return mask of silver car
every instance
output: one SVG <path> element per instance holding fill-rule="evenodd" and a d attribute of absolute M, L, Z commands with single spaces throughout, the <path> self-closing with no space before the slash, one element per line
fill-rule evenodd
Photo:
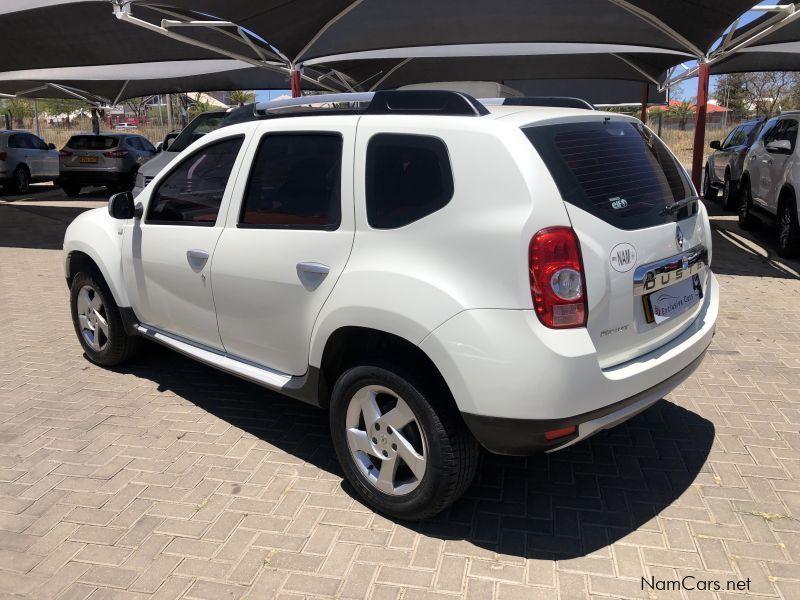
<path fill-rule="evenodd" d="M 40 138 L 28 132 L 20 131 L 0 131 L 0 181 L 6 189 L 10 189 L 18 193 L 27 193 L 31 182 L 54 180 L 59 176 L 59 156 L 53 144 L 47 144 Z"/>
<path fill-rule="evenodd" d="M 133 188 L 136 176 L 140 166 L 157 154 L 156 149 L 146 138 L 138 134 L 120 133 L 105 133 L 101 134 L 81 134 L 72 136 L 60 153 L 60 170 L 59 183 L 68 196 L 77 196 L 83 186 L 105 186 L 111 191 L 129 190 Z"/>

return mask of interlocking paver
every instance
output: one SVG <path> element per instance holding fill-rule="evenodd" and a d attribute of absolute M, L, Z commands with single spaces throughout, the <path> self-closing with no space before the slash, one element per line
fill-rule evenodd
<path fill-rule="evenodd" d="M 751 580 L 751 596 L 800 598 L 800 289 L 799 264 L 775 259 L 767 231 L 753 233 L 769 255 L 750 254 L 715 234 L 714 263 L 724 293 L 716 337 L 701 369 L 666 399 L 628 423 L 562 453 L 525 459 L 485 456 L 475 483 L 460 502 L 430 523 L 398 524 L 374 514 L 351 495 L 332 454 L 325 414 L 197 364 L 161 348 L 151 346 L 139 360 L 113 372 L 97 368 L 83 359 L 70 322 L 59 248 L 65 225 L 92 201 L 7 201 L 0 198 L 0 594 L 31 598 L 279 598 L 324 597 L 359 598 L 674 597 L 642 589 L 640 577 Z M 712 208 L 713 226 L 723 231 L 735 229 L 735 221 Z M 747 597 L 721 592 L 696 597 Z"/>

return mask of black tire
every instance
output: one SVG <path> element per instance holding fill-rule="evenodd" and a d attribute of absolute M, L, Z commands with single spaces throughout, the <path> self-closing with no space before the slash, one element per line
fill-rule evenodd
<path fill-rule="evenodd" d="M 722 198 L 722 205 L 725 210 L 730 211 L 736 210 L 739 205 L 739 182 L 730 180 L 730 172 L 726 170 Z"/>
<path fill-rule="evenodd" d="M 706 164 L 704 175 L 703 186 L 703 196 L 705 200 L 715 200 L 719 191 L 711 185 L 710 168 L 708 164 Z"/>
<path fill-rule="evenodd" d="M 333 389 L 330 407 L 330 423 L 334 448 L 345 475 L 360 497 L 375 510 L 391 517 L 404 520 L 421 520 L 429 518 L 446 508 L 464 493 L 474 478 L 480 453 L 479 446 L 464 424 L 447 390 L 432 382 L 416 382 L 394 368 L 368 365 L 351 368 L 340 376 Z M 347 413 L 352 398 L 367 386 L 378 386 L 390 390 L 392 394 L 379 394 L 391 403 L 393 394 L 405 401 L 416 419 L 411 432 L 407 431 L 409 425 L 401 432 L 409 440 L 417 429 L 420 436 L 416 443 L 422 447 L 426 463 L 424 473 L 413 490 L 399 495 L 386 494 L 371 483 L 358 465 L 348 443 Z M 384 424 L 383 444 L 394 432 Z M 370 465 L 374 473 L 379 474 L 381 470 Z"/>
<path fill-rule="evenodd" d="M 30 188 L 30 174 L 26 166 L 20 165 L 14 170 L 12 181 L 12 191 L 19 194 L 24 194 L 28 192 Z"/>
<path fill-rule="evenodd" d="M 63 184 L 62 187 L 65 193 L 69 197 L 79 197 L 82 187 L 76 184 Z"/>
<path fill-rule="evenodd" d="M 752 213 L 753 205 L 752 200 L 751 189 L 749 180 L 743 180 L 742 183 L 739 201 L 738 222 L 740 227 L 744 230 L 749 230 L 755 228 L 757 222 Z"/>
<path fill-rule="evenodd" d="M 795 258 L 800 256 L 800 228 L 798 221 L 796 202 L 794 198 L 787 198 L 782 204 L 780 213 L 778 216 L 778 253 L 781 257 L 788 258 Z"/>
<path fill-rule="evenodd" d="M 101 366 L 110 367 L 121 364 L 134 356 L 141 347 L 142 341 L 141 337 L 128 335 L 126 331 L 117 305 L 108 287 L 101 276 L 95 272 L 79 272 L 73 279 L 70 291 L 70 306 L 74 328 L 86 356 L 90 361 Z M 93 347 L 88 338 L 89 334 L 84 335 L 84 327 L 80 320 L 79 296 L 85 288 L 91 290 L 88 297 L 92 299 L 99 297 L 100 307 L 96 310 L 99 316 L 94 317 L 96 321 L 102 317 L 107 325 L 107 336 L 100 331 L 97 347 Z M 99 327 L 95 324 L 94 330 L 97 335 Z"/>

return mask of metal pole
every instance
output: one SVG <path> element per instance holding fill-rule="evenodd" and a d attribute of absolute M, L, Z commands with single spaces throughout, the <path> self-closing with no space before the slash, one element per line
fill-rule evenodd
<path fill-rule="evenodd" d="M 701 190 L 704 151 L 707 108 L 709 84 L 709 67 L 707 63 L 703 61 L 699 63 L 698 76 L 698 81 L 694 138 L 692 166 L 692 180 L 697 190 Z"/>
<path fill-rule="evenodd" d="M 38 99 L 34 99 L 34 108 L 35 126 L 36 136 L 41 137 L 40 131 L 39 118 L 38 103 Z"/>
<path fill-rule="evenodd" d="M 663 119 L 664 115 L 664 111 L 660 109 L 658 117 L 658 130 L 657 134 L 660 138 L 662 134 Z"/>
<path fill-rule="evenodd" d="M 99 134 L 100 127 L 99 118 L 98 112 L 96 107 L 91 108 L 91 117 L 92 129 L 94 134 Z"/>
<path fill-rule="evenodd" d="M 649 82 L 642 82 L 641 108 L 641 115 L 640 119 L 643 124 L 647 124 L 648 109 L 649 91 Z"/>
<path fill-rule="evenodd" d="M 292 97 L 298 97 L 302 96 L 301 83 L 301 75 L 299 70 L 295 68 L 292 68 L 290 76 L 291 76 L 291 91 Z"/>
<path fill-rule="evenodd" d="M 173 130 L 173 126 L 172 103 L 172 97 L 171 93 L 166 95 L 167 101 L 167 120 L 169 132 Z"/>

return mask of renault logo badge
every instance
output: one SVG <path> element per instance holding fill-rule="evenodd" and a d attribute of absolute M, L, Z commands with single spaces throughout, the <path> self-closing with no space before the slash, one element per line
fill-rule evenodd
<path fill-rule="evenodd" d="M 684 236 L 682 231 L 680 227 L 676 225 L 675 239 L 678 249 L 682 249 L 684 245 Z"/>

